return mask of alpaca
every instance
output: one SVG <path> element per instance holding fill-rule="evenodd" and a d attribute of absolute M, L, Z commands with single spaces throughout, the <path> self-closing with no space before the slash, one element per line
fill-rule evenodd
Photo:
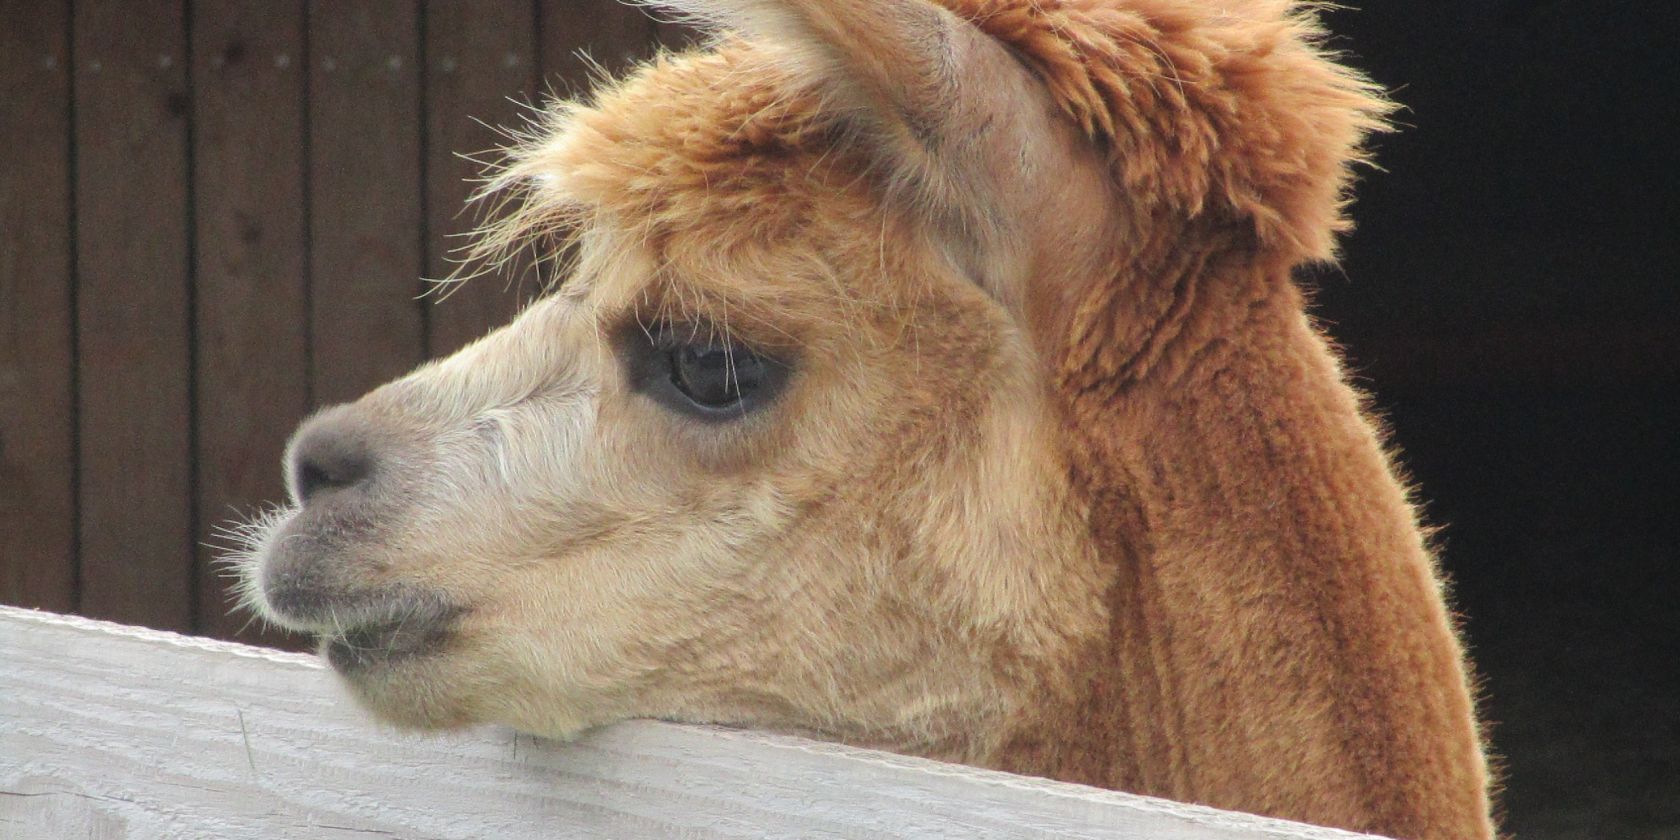
<path fill-rule="evenodd" d="M 1290 277 L 1295 266 L 1333 258 L 1351 172 L 1390 108 L 1371 83 L 1326 58 L 1311 8 L 1281 0 L 684 0 L 682 11 L 716 30 L 707 47 L 654 60 L 581 102 L 557 103 L 515 148 L 486 191 L 498 208 L 473 249 L 481 267 L 528 248 L 565 268 L 553 291 L 476 344 L 305 422 L 285 454 L 291 503 L 255 525 L 240 564 L 244 601 L 271 622 L 320 635 L 322 651 L 360 702 L 387 721 L 428 729 L 493 721 L 558 738 L 632 716 L 755 727 L 1405 838 L 1492 837 L 1488 777 L 1462 654 L 1417 517 L 1370 421 Z"/>

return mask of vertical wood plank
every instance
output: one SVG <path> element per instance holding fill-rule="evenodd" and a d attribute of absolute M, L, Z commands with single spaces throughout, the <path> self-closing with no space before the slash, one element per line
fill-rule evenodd
<path fill-rule="evenodd" d="M 88 615 L 184 631 L 191 623 L 192 512 L 189 383 L 190 370 L 188 124 L 190 100 L 186 77 L 183 10 L 179 3 L 160 3 L 140 13 L 121 0 L 87 0 L 74 4 L 77 288 L 80 469 L 81 610 Z"/>
<path fill-rule="evenodd" d="M 587 93 L 598 74 L 591 63 L 599 65 L 610 73 L 618 74 L 635 62 L 649 57 L 654 52 L 654 23 L 642 9 L 612 0 L 538 0 L 539 32 L 544 87 L 562 97 L 571 98 Z"/>
<path fill-rule="evenodd" d="M 0 148 L 6 151 L 0 158 L 0 602 L 67 612 L 75 608 L 75 538 L 72 289 L 70 246 L 69 3 L 39 3 L 26 0 L 0 0 Z"/>
<path fill-rule="evenodd" d="M 420 302 L 423 240 L 418 9 L 414 0 L 369 0 L 351 3 L 311 0 L 308 13 L 309 67 L 311 345 L 313 398 L 318 405 L 346 401 L 408 370 L 423 358 L 424 346 Z"/>
<path fill-rule="evenodd" d="M 656 50 L 654 22 L 642 8 L 610 0 L 536 0 L 539 61 L 539 86 L 543 100 L 584 98 L 602 81 L 603 74 L 610 78 L 622 77 L 632 66 L 653 56 Z M 545 272 L 562 262 L 553 253 L 529 256 L 540 261 Z M 563 279 L 533 274 L 538 286 Z"/>
<path fill-rule="evenodd" d="M 463 243 L 462 234 L 472 231 L 479 211 L 465 204 L 483 167 L 462 155 L 488 161 L 496 158 L 492 150 L 508 142 L 490 127 L 520 127 L 532 114 L 515 102 L 536 102 L 537 55 L 535 10 L 529 0 L 434 0 L 425 6 L 426 23 L 427 277 L 443 278 L 455 268 L 449 253 Z M 434 356 L 446 355 L 508 320 L 540 285 L 522 266 L 510 266 L 506 271 L 438 289 L 428 296 L 428 352 Z"/>
<path fill-rule="evenodd" d="M 230 615 L 229 583 L 214 564 L 218 529 L 230 519 L 283 496 L 279 465 L 286 438 L 309 408 L 308 290 L 305 269 L 303 11 L 301 3 L 266 0 L 203 0 L 194 4 L 192 22 L 197 344 L 196 397 L 199 529 L 197 633 L 259 644 L 300 646 L 305 641 L 259 630 L 242 615 Z"/>

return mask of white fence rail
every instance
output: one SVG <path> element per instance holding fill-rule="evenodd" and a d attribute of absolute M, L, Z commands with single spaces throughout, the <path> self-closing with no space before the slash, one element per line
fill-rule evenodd
<path fill-rule="evenodd" d="M 312 657 L 0 606 L 0 837 L 7 838 L 502 838 L 738 837 L 939 838 L 1170 838 L 1174 840 L 1343 839 L 1358 835 L 1083 787 L 774 735 L 635 721 L 604 729 L 573 743 L 556 743 L 491 727 L 448 736 L 412 736 L 375 725 L 349 704 L 327 670 Z"/>

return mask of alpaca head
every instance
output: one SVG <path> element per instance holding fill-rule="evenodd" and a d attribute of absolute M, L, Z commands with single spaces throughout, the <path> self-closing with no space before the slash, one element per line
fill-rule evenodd
<path fill-rule="evenodd" d="M 993 73 L 961 120 L 997 124 L 978 139 L 924 123 L 912 133 L 865 109 L 871 90 L 824 89 L 817 71 L 751 42 L 732 41 L 707 54 L 664 59 L 586 105 L 562 106 L 501 177 L 520 205 L 487 236 L 527 242 L 563 225 L 576 230 L 571 261 L 558 290 L 476 345 L 307 422 L 285 459 L 294 504 L 261 535 L 246 572 L 250 602 L 276 623 L 321 634 L 326 655 L 364 703 L 388 719 L 426 727 L 491 719 L 554 735 L 638 715 L 828 732 L 864 742 L 939 749 L 1023 700 L 1043 660 L 1054 666 L 1074 640 L 1100 631 L 1099 587 L 1066 482 L 1047 371 L 1033 348 L 1019 286 L 1029 266 L 1099 260 L 1106 219 L 1097 157 L 1055 122 L 1041 83 L 976 30 L 929 5 L 914 20 L 962 49 L 962 72 Z M 1024 219 L 1073 218 L 1086 230 L 1044 255 Z M 993 167 L 1020 171 L 1008 194 L 985 177 Z M 1084 191 L 1041 190 L 1083 172 Z M 838 91 L 858 100 L 824 109 Z"/>
<path fill-rule="evenodd" d="M 1185 0 L 1122 4 L 972 4 L 695 0 L 692 11 L 730 30 L 707 51 L 660 59 L 585 104 L 561 104 L 513 155 L 494 186 L 507 211 L 483 233 L 481 257 L 528 247 L 568 256 L 557 290 L 478 343 L 306 422 L 285 457 L 293 503 L 256 530 L 242 567 L 247 603 L 276 624 L 320 634 L 326 655 L 365 705 L 396 723 L 432 727 L 491 720 L 560 736 L 615 719 L 648 716 L 798 730 L 954 758 L 982 758 L 1022 709 L 1068 687 L 1076 651 L 1106 636 L 1108 579 L 1069 475 L 1062 357 L 1071 342 L 1123 342 L 1150 329 L 1146 317 L 1070 337 L 1122 264 L 1204 221 L 1285 262 L 1327 254 L 1346 163 L 1370 115 L 1352 107 L 1359 86 L 1313 54 L 1280 4 L 1255 0 L 1248 29 Z M 1333 136 L 1304 150 L 1288 144 L 1324 112 L 1343 114 Z M 1103 45 L 1057 39 L 1083 29 L 1115 35 L 1101 67 L 1086 66 Z M 1265 126 L 1251 140 L 1222 132 L 1245 121 Z M 1293 85 L 1306 99 L 1271 101 Z"/>

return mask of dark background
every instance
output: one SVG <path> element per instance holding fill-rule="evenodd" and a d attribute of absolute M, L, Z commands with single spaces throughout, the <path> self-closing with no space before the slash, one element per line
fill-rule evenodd
<path fill-rule="evenodd" d="M 1315 274 L 1319 315 L 1330 322 L 1386 416 L 1432 522 L 1441 526 L 1440 551 L 1485 689 L 1483 708 L 1507 771 L 1506 828 L 1520 838 L 1680 837 L 1680 532 L 1680 436 L 1674 398 L 1680 379 L 1680 148 L 1680 9 L 1668 3 L 1484 0 L 1450 3 L 1370 2 L 1327 15 L 1335 43 L 1403 102 L 1402 131 L 1378 141 L 1379 172 L 1366 173 L 1359 190 L 1342 269 Z"/>
<path fill-rule="evenodd" d="M 312 406 L 350 397 L 505 320 L 525 289 L 472 283 L 441 308 L 416 299 L 419 277 L 447 274 L 449 238 L 471 222 L 456 213 L 476 166 L 455 156 L 492 147 L 496 135 L 470 118 L 515 125 L 519 101 L 588 85 L 581 46 L 611 68 L 685 34 L 607 0 L 315 0 L 0 0 L 0 601 L 270 644 L 297 645 L 230 617 L 213 562 L 217 523 L 279 495 L 278 454 L 288 432 Z M 1506 765 L 1506 828 L 1521 838 L 1680 837 L 1680 553 L 1680 442 L 1670 395 L 1680 383 L 1680 137 L 1680 32 L 1671 3 L 1498 0 L 1345 3 L 1326 13 L 1333 46 L 1395 93 L 1402 129 L 1377 141 L 1380 170 L 1364 173 L 1342 265 L 1301 276 L 1381 413 L 1425 504 L 1482 681 L 1494 750 Z"/>

